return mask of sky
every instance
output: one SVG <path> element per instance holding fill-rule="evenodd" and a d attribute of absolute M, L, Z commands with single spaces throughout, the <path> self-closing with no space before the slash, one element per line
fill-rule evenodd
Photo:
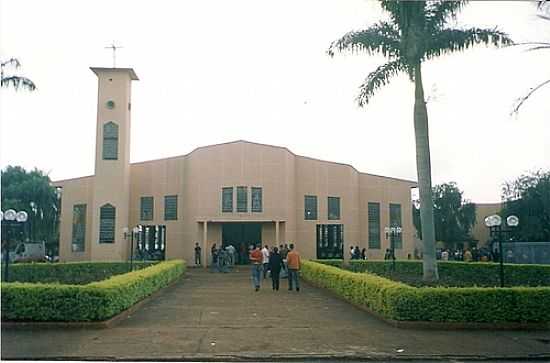
<path fill-rule="evenodd" d="M 112 52 L 104 48 L 114 42 L 123 47 L 117 51 L 117 67 L 133 67 L 140 80 L 133 83 L 131 161 L 136 162 L 185 154 L 198 147 L 241 139 L 286 147 L 298 155 L 351 164 L 361 172 L 417 180 L 413 123 L 414 87 L 405 75 L 396 77 L 362 109 L 354 100 L 365 77 L 385 61 L 381 56 L 341 54 L 331 58 L 325 53 L 331 43 L 349 31 L 365 29 L 385 16 L 373 0 L 294 0 L 80 1 L 0 0 L 0 59 L 18 58 L 23 66 L 14 73 L 31 78 L 39 88 L 34 92 L 0 89 L 0 166 L 20 165 L 28 169 L 36 167 L 48 173 L 53 180 L 90 175 L 94 173 L 97 79 L 88 67 L 112 67 Z M 476 202 L 499 202 L 502 184 L 527 172 L 550 167 L 550 86 L 535 93 L 515 116 L 510 115 L 516 100 L 542 81 L 550 78 L 550 50 L 527 52 L 526 47 L 490 48 L 480 47 L 424 63 L 423 78 L 428 107 L 433 184 L 455 181 L 467 199 Z M 505 31 L 517 42 L 550 41 L 550 22 L 537 17 L 534 2 L 471 2 L 451 25 L 489 27 Z"/>

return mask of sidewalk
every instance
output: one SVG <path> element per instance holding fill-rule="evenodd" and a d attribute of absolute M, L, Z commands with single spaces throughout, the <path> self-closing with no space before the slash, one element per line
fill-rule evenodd
<path fill-rule="evenodd" d="M 550 358 L 550 331 L 527 332 L 523 331 L 440 331 L 400 329 L 391 326 L 319 289 L 304 285 L 300 292 L 288 291 L 286 281 L 282 281 L 280 292 L 272 292 L 270 279 L 265 280 L 259 293 L 252 289 L 248 268 L 226 274 L 212 273 L 192 268 L 185 278 L 146 303 L 125 321 L 110 329 L 2 329 L 2 359 L 139 360 L 183 360 L 334 359 L 417 359 L 490 358 L 494 359 L 515 358 Z"/>

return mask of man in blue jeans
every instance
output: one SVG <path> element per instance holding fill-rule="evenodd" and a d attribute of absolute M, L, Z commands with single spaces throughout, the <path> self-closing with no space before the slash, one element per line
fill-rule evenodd
<path fill-rule="evenodd" d="M 296 291 L 300 291 L 299 280 L 299 272 L 301 263 L 300 256 L 298 252 L 294 250 L 294 243 L 289 245 L 290 250 L 287 255 L 288 276 L 289 290 L 292 291 L 294 285 Z"/>
<path fill-rule="evenodd" d="M 263 256 L 259 246 L 252 245 L 252 249 L 249 256 L 252 266 L 252 278 L 255 291 L 259 291 L 260 287 L 261 276 L 263 268 L 262 261 L 263 263 Z"/>

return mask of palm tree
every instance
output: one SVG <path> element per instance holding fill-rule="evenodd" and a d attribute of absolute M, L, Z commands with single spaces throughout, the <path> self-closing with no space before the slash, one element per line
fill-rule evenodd
<path fill-rule="evenodd" d="M 531 96 L 533 94 L 546 85 L 550 84 L 550 79 L 547 79 L 529 90 L 526 94 L 518 99 L 516 104 L 513 109 L 512 114 L 518 114 L 519 110 L 522 106 Z M 537 16 L 545 20 L 550 20 L 550 2 L 547 0 L 540 0 L 537 5 L 539 12 Z M 532 47 L 527 51 L 542 50 L 550 50 L 550 42 L 528 42 L 526 43 L 520 43 L 517 45 L 528 45 Z"/>
<path fill-rule="evenodd" d="M 10 60 L 4 61 L 0 63 L 0 87 L 6 87 L 13 86 L 17 90 L 21 87 L 30 91 L 33 91 L 37 88 L 33 81 L 25 77 L 17 76 L 13 75 L 9 76 L 5 76 L 4 68 L 9 65 L 15 66 L 15 68 L 20 68 L 20 62 L 15 58 L 11 58 Z"/>
<path fill-rule="evenodd" d="M 466 5 L 467 1 L 399 1 L 381 0 L 381 6 L 390 16 L 389 21 L 381 21 L 365 30 L 351 31 L 330 45 L 328 53 L 331 57 L 337 51 L 365 52 L 370 55 L 375 53 L 384 55 L 390 60 L 370 73 L 361 87 L 357 100 L 360 107 L 367 105 L 377 90 L 388 84 L 391 78 L 402 72 L 406 73 L 415 86 L 414 122 L 418 184 L 420 197 L 423 245 L 423 280 L 428 281 L 438 280 L 438 274 L 435 255 L 435 240 L 428 127 L 428 117 L 422 81 L 421 67 L 423 62 L 447 54 L 464 50 L 478 44 L 498 46 L 512 44 L 512 40 L 504 33 L 495 29 L 472 28 L 466 29 L 449 28 L 446 23 L 449 19 L 455 18 L 461 9 Z"/>

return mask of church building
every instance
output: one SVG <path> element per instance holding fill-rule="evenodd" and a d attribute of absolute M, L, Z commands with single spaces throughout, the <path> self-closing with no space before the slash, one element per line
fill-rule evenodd
<path fill-rule="evenodd" d="M 242 140 L 200 147 L 185 155 L 130 164 L 131 84 L 139 78 L 132 68 L 90 68 L 98 76 L 98 89 L 95 170 L 94 175 L 53 182 L 61 190 L 60 261 L 119 261 L 129 259 L 132 249 L 135 258 L 160 259 L 182 258 L 193 264 L 196 242 L 202 249 L 202 261 L 208 261 L 212 244 L 223 245 L 233 244 L 239 254 L 239 262 L 245 263 L 249 244 L 258 243 L 271 246 L 292 242 L 304 258 L 341 258 L 349 253 L 349 246 L 366 247 L 368 259 L 383 259 L 386 249 L 394 247 L 397 258 L 404 259 L 415 254 L 415 231 L 412 221 L 411 188 L 416 187 L 416 182 L 360 172 L 348 164 L 324 161 L 295 154 L 285 147 L 266 145 Z M 390 227 L 399 233 L 387 233 Z"/>

